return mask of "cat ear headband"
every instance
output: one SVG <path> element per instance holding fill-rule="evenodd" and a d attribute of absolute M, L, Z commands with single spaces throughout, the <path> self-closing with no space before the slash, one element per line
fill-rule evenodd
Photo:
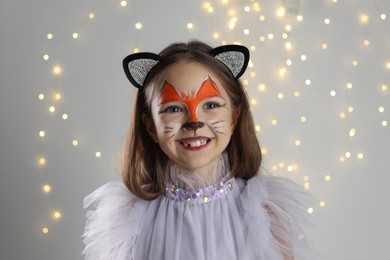
<path fill-rule="evenodd" d="M 144 82 L 147 76 L 154 66 L 158 64 L 163 58 L 157 54 L 145 52 L 132 54 L 124 58 L 123 63 L 124 72 L 129 80 L 136 88 L 141 89 L 144 87 Z M 247 67 L 249 60 L 249 51 L 246 47 L 239 45 L 225 45 L 213 49 L 208 53 L 214 57 L 218 60 L 222 62 L 231 72 L 234 78 L 237 79 L 241 77 L 245 71 Z"/>

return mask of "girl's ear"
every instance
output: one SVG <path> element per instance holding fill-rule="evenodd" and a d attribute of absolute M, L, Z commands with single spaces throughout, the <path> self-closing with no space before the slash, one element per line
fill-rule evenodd
<path fill-rule="evenodd" d="M 152 138 L 155 143 L 158 143 L 158 141 L 156 129 L 154 122 L 152 118 L 149 114 L 145 113 L 142 113 L 142 120 L 149 135 Z"/>

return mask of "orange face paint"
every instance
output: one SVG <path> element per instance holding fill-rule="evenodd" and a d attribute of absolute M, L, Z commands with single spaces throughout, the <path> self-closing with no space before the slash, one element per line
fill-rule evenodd
<path fill-rule="evenodd" d="M 202 84 L 198 91 L 194 93 L 186 93 L 184 92 L 180 93 L 171 85 L 167 82 L 164 83 L 160 97 L 159 102 L 160 105 L 165 104 L 171 102 L 179 102 L 183 103 L 188 107 L 190 115 L 190 122 L 196 122 L 198 121 L 196 113 L 198 105 L 205 99 L 215 97 L 222 97 L 216 85 L 209 76 Z"/>

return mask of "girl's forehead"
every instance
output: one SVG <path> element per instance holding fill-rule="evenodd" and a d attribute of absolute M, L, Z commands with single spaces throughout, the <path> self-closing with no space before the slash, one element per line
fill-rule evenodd
<path fill-rule="evenodd" d="M 219 88 L 223 88 L 222 84 L 214 72 L 209 68 L 199 63 L 195 62 L 183 62 L 174 65 L 168 68 L 165 73 L 164 77 L 162 78 L 163 82 L 167 82 L 171 85 L 178 91 L 196 90 L 196 89 L 200 88 L 203 83 L 209 78 L 213 80 Z"/>

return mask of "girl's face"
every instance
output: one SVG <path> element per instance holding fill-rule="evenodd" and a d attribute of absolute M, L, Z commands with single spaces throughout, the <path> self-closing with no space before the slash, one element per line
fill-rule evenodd
<path fill-rule="evenodd" d="M 149 133 L 154 141 L 158 142 L 161 148 L 171 161 L 181 168 L 189 170 L 193 170 L 216 165 L 229 142 L 234 129 L 232 109 L 230 99 L 223 87 L 221 82 L 210 69 L 196 62 L 188 62 L 172 65 L 165 73 L 165 79 L 160 92 L 152 98 L 151 107 L 151 111 L 152 119 L 146 119 L 146 125 Z"/>

